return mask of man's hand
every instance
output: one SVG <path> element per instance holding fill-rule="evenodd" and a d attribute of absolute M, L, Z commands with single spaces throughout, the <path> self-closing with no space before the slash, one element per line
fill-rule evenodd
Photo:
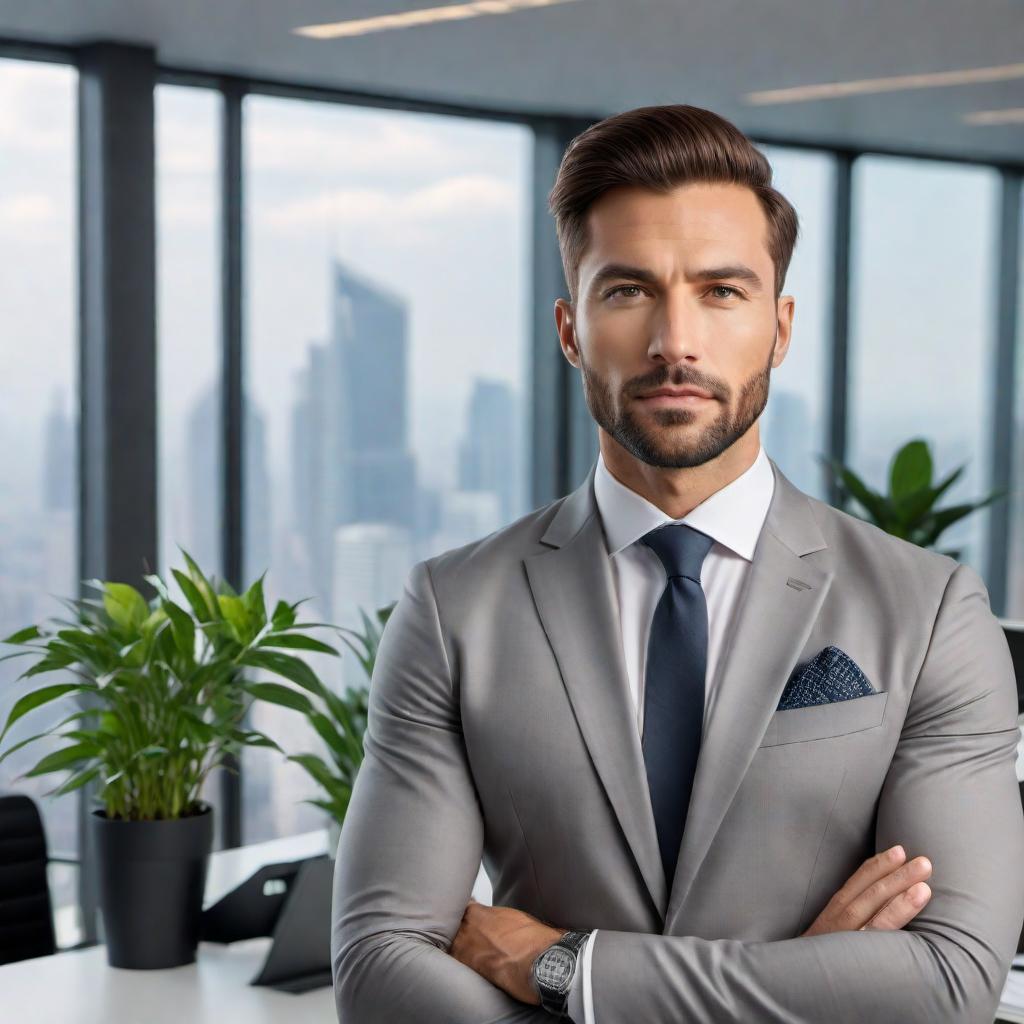
<path fill-rule="evenodd" d="M 524 912 L 508 907 L 488 907 L 471 898 L 449 952 L 454 957 L 517 1000 L 532 1005 L 539 1005 L 540 1000 L 530 980 L 530 970 L 536 957 L 565 934 L 567 930 L 553 928 Z"/>
<path fill-rule="evenodd" d="M 905 852 L 900 845 L 868 858 L 837 892 L 803 935 L 807 936 L 849 930 L 899 930 L 918 914 L 930 898 L 931 890 L 924 880 L 932 875 L 931 862 L 923 855 L 904 865 Z"/>

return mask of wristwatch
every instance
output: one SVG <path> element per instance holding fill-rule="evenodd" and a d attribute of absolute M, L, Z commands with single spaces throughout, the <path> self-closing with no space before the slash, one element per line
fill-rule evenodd
<path fill-rule="evenodd" d="M 539 994 L 542 1008 L 555 1016 L 567 1017 L 568 994 L 577 969 L 580 950 L 591 933 L 582 931 L 569 931 L 556 942 L 540 953 L 532 965 L 530 976 L 535 989 Z"/>

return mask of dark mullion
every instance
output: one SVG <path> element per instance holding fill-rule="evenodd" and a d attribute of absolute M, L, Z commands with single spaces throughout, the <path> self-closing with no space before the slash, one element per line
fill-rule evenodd
<path fill-rule="evenodd" d="M 1002 175 L 1000 222 L 997 256 L 997 314 L 995 354 L 992 381 L 993 411 L 991 425 L 991 488 L 1009 491 L 1013 484 L 1015 387 L 1016 383 L 1015 351 L 1018 333 L 1022 174 L 1005 170 Z M 986 582 L 993 611 L 998 615 L 1005 615 L 1008 581 L 1008 566 L 1011 538 L 1012 495 L 1008 494 L 990 507 L 990 520 Z"/>
<path fill-rule="evenodd" d="M 79 580 L 94 578 L 130 583 L 149 597 L 153 590 L 142 578 L 159 568 L 157 480 L 157 404 L 154 93 L 156 78 L 155 52 L 150 48 L 98 42 L 78 51 L 79 393 Z M 99 788 L 94 781 L 79 790 L 78 821 L 81 864 L 79 895 L 85 941 L 96 942 L 97 882 L 89 809 Z M 80 587 L 81 596 L 96 596 Z"/>
<path fill-rule="evenodd" d="M 571 442 L 569 398 L 569 365 L 561 353 L 554 321 L 553 309 L 555 300 L 565 294 L 559 249 L 553 220 L 547 208 L 547 199 L 569 136 L 562 122 L 554 121 L 536 127 L 533 141 L 531 294 L 530 305 L 532 326 L 531 349 L 531 439 L 530 444 L 531 486 L 530 507 L 540 507 L 567 493 Z"/>
<path fill-rule="evenodd" d="M 828 363 L 829 420 L 827 444 L 830 457 L 845 464 L 848 441 L 850 298 L 852 192 L 852 173 L 855 157 L 851 154 L 838 154 L 835 159 L 833 208 L 832 303 L 831 344 Z M 828 473 L 828 502 L 836 506 L 840 504 L 840 489 L 834 474 Z"/>
<path fill-rule="evenodd" d="M 237 590 L 243 586 L 244 564 L 244 452 L 243 293 L 243 166 L 242 111 L 245 87 L 237 82 L 228 82 L 222 89 L 223 105 L 220 166 L 221 180 L 222 352 L 222 410 L 223 524 L 221 553 L 223 577 Z M 220 849 L 232 848 L 242 845 L 242 790 L 240 758 L 229 753 L 220 772 Z"/>

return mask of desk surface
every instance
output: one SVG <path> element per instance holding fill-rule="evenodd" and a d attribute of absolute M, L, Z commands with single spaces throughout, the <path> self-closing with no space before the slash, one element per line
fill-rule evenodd
<path fill-rule="evenodd" d="M 337 1020 L 331 986 L 296 995 L 248 984 L 257 975 L 272 941 L 265 937 L 227 945 L 200 942 L 194 964 L 163 970 L 131 970 L 109 967 L 103 945 L 0 966 L 0 1018 L 24 1024 L 219 1024 L 278 1022 L 332 1024 Z M 327 852 L 327 829 L 211 853 L 203 904 L 209 906 L 265 864 L 299 859 Z"/>
<path fill-rule="evenodd" d="M 109 967 L 104 946 L 55 954 L 0 967 L 0 987 L 3 1019 L 21 1024 L 259 1024 L 282 1022 L 297 1024 L 335 1024 L 336 1016 L 332 987 L 328 986 L 297 995 L 249 985 L 262 963 L 272 941 L 267 937 L 224 945 L 200 942 L 195 964 L 163 970 L 129 970 Z"/>
<path fill-rule="evenodd" d="M 200 942 L 195 963 L 172 969 L 138 971 L 109 967 L 103 945 L 0 966 L 0 1020 L 28 1024 L 266 1024 L 270 1022 L 336 1024 L 333 989 L 329 986 L 296 995 L 248 984 L 257 974 L 272 943 L 268 936 L 226 945 Z M 263 865 L 304 858 L 328 852 L 328 835 L 326 829 L 210 854 L 203 906 L 211 905 Z M 482 903 L 490 903 L 493 894 L 482 865 L 472 895 Z"/>

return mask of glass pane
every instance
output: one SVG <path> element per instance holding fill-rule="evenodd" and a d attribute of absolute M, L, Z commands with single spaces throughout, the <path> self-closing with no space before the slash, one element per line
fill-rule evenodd
<path fill-rule="evenodd" d="M 0 380 L 7 381 L 0 413 L 0 638 L 28 625 L 69 613 L 57 599 L 77 596 L 78 394 L 76 352 L 77 323 L 76 118 L 77 73 L 71 67 L 0 59 L 0 246 L 6 271 L 0 275 Z M 26 793 L 36 801 L 43 816 L 49 851 L 77 854 L 77 795 L 43 796 L 66 779 L 65 773 L 20 779 L 43 756 L 67 742 L 48 739 L 27 745 L 0 764 L 0 791 Z M 35 658 L 14 658 L 0 663 L 0 723 L 5 722 L 14 702 L 44 679 L 50 684 L 63 681 L 58 674 L 15 682 Z M 73 703 L 60 701 L 37 710 L 14 725 L 2 744 L 2 750 L 60 723 L 77 708 Z M 73 872 L 54 877 L 53 900 L 58 918 L 77 903 Z M 62 928 L 59 941 L 73 938 Z M 0 654 L 14 653 L 14 649 L 0 646 Z"/>
<path fill-rule="evenodd" d="M 155 91 L 157 207 L 159 522 L 160 572 L 170 580 L 170 568 L 186 568 L 179 547 L 188 552 L 208 575 L 221 575 L 221 397 L 220 318 L 221 314 L 219 137 L 221 117 L 221 94 L 207 89 L 162 85 Z M 208 775 L 201 796 L 216 806 L 220 772 Z M 171 579 L 171 588 L 181 596 L 176 583 Z"/>
<path fill-rule="evenodd" d="M 887 471 L 892 456 L 907 441 L 920 437 L 930 442 L 938 480 L 965 463 L 964 475 L 941 497 L 938 507 L 970 502 L 987 495 L 990 487 L 990 436 L 996 300 L 996 234 L 1000 180 L 995 170 L 902 158 L 864 157 L 854 165 L 853 192 L 849 465 L 876 490 L 888 491 Z M 985 507 L 943 531 L 935 546 L 938 550 L 959 552 L 958 558 L 984 575 L 989 513 Z"/>
<path fill-rule="evenodd" d="M 827 476 L 818 457 L 827 453 L 830 331 L 833 229 L 834 159 L 827 154 L 768 146 L 759 146 L 773 166 L 773 184 L 796 208 L 800 221 L 800 232 L 782 292 L 795 297 L 792 339 L 784 362 L 773 370 L 768 402 L 760 421 L 762 444 L 786 476 L 800 489 L 823 500 L 827 495 Z"/>
<path fill-rule="evenodd" d="M 301 618 L 360 628 L 359 608 L 368 613 L 396 599 L 412 563 L 491 532 L 527 511 L 528 268 L 531 134 L 522 126 L 253 96 L 246 100 L 247 277 L 246 580 L 269 568 L 268 591 L 291 602 L 310 595 Z M 246 751 L 243 808 L 246 842 L 324 825 L 324 813 L 300 802 L 318 793 L 303 771 L 262 750 Z M 259 707 L 252 720 L 291 751 L 322 752 L 319 739 L 296 713 Z M 345 646 L 341 665 L 323 656 L 309 660 L 333 687 L 366 684 L 356 656 Z"/>

